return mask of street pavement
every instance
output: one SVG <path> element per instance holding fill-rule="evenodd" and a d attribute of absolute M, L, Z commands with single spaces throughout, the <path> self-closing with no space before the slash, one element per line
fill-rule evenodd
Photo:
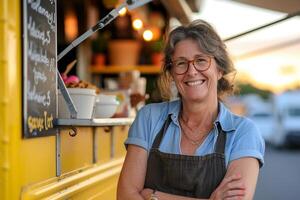
<path fill-rule="evenodd" d="M 254 200 L 300 200 L 300 148 L 288 149 L 276 149 L 266 145 L 265 159 L 265 163 L 260 172 L 258 183 L 256 188 L 256 192 Z"/>

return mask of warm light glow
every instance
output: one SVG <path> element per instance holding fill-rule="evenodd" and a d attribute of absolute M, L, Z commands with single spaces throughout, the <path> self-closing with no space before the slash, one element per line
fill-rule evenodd
<path fill-rule="evenodd" d="M 300 31 L 300 20 L 297 16 L 285 21 L 226 42 L 227 48 L 230 54 L 235 60 L 235 65 L 237 69 L 237 73 L 236 80 L 245 83 L 249 83 L 261 89 L 267 89 L 276 92 L 281 92 L 290 89 L 294 89 L 300 86 L 300 61 L 299 57 L 300 41 L 299 37 Z M 233 1 L 205 0 L 201 6 L 201 12 L 193 15 L 193 19 L 203 19 L 212 24 L 223 39 L 242 33 L 266 24 L 284 17 L 286 13 L 270 10 L 248 5 Z"/>
<path fill-rule="evenodd" d="M 119 11 L 119 15 L 122 16 L 126 15 L 127 10 L 125 6 L 124 8 L 123 8 Z"/>
<path fill-rule="evenodd" d="M 143 27 L 143 23 L 142 20 L 139 19 L 135 19 L 132 24 L 132 25 L 135 30 L 139 30 Z"/>
<path fill-rule="evenodd" d="M 205 0 L 201 6 L 201 12 L 192 14 L 192 19 L 203 19 L 207 21 L 215 27 L 217 31 L 221 36 L 221 38 L 226 38 L 245 31 L 250 30 L 259 26 L 270 22 L 280 18 L 286 15 L 286 13 L 282 13 L 270 10 L 248 5 L 233 1 Z M 226 22 L 226 25 L 223 24 Z M 226 10 L 226 12 L 223 11 Z"/>
<path fill-rule="evenodd" d="M 151 30 L 145 30 L 143 33 L 143 39 L 146 41 L 151 41 L 153 38 L 153 34 Z"/>
<path fill-rule="evenodd" d="M 68 13 L 67 11 L 64 21 L 65 26 L 64 27 L 66 40 L 69 42 L 73 40 L 77 37 L 78 33 L 78 23 L 76 14 L 72 11 L 69 11 Z"/>
<path fill-rule="evenodd" d="M 161 31 L 158 27 L 152 26 L 148 29 L 151 30 L 151 31 L 153 35 L 152 41 L 153 40 L 158 40 L 161 36 Z"/>
<path fill-rule="evenodd" d="M 268 89 L 274 92 L 281 92 L 288 89 L 292 89 L 299 85 L 300 81 L 300 63 L 296 57 L 291 57 L 288 53 L 283 56 L 279 56 L 274 53 L 274 54 L 263 55 L 243 60 L 235 61 L 235 65 L 238 71 L 237 79 L 243 82 L 248 82 L 262 89 Z"/>

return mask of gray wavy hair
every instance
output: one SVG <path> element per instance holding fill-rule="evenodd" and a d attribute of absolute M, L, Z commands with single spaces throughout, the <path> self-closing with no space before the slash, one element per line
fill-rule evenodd
<path fill-rule="evenodd" d="M 164 58 L 164 62 L 160 76 L 158 80 L 158 86 L 160 90 L 161 96 L 165 99 L 170 99 L 171 95 L 171 89 L 170 87 L 172 80 L 170 72 L 171 66 L 172 56 L 175 50 L 175 45 L 179 42 L 186 39 L 192 39 L 197 42 L 201 50 L 205 53 L 212 56 L 215 60 L 219 69 L 223 72 L 223 76 L 218 82 L 218 86 L 217 88 L 219 101 L 225 96 L 233 94 L 234 90 L 234 86 L 233 82 L 235 73 L 236 71 L 230 58 L 226 50 L 226 46 L 221 39 L 214 29 L 210 24 L 203 20 L 196 20 L 185 26 L 183 25 L 176 28 L 170 32 L 168 37 L 166 38 L 166 42 L 164 50 L 165 57 Z"/>

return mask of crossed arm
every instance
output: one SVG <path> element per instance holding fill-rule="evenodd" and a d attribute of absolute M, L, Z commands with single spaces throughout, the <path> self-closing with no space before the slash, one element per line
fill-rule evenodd
<path fill-rule="evenodd" d="M 221 183 L 211 196 L 209 200 L 219 200 L 223 199 L 230 200 L 238 199 L 245 200 L 252 200 L 254 195 L 259 169 L 259 164 L 256 158 L 246 157 L 232 161 L 229 165 L 225 176 Z M 117 192 L 117 200 L 148 200 L 153 190 L 144 187 L 144 183 L 146 174 L 147 162 L 147 151 L 140 147 L 133 145 L 128 145 L 127 153 L 119 180 Z M 160 200 L 195 200 L 195 198 L 184 197 L 165 193 L 158 191 L 156 193 L 159 199 Z"/>

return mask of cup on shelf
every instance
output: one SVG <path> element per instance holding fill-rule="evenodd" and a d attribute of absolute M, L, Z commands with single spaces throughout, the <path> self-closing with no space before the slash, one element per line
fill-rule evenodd
<path fill-rule="evenodd" d="M 99 94 L 96 99 L 95 105 L 94 108 L 94 112 L 93 117 L 96 118 L 109 118 L 111 117 L 115 114 L 120 103 L 119 102 L 117 99 L 116 95 L 113 95 Z"/>
<path fill-rule="evenodd" d="M 77 110 L 77 119 L 91 119 L 92 117 L 96 96 L 96 90 L 92 89 L 82 88 L 67 88 L 67 89 L 74 104 Z M 71 118 L 70 117 L 70 113 L 67 105 L 59 89 L 58 94 L 58 118 L 67 119 Z"/>

